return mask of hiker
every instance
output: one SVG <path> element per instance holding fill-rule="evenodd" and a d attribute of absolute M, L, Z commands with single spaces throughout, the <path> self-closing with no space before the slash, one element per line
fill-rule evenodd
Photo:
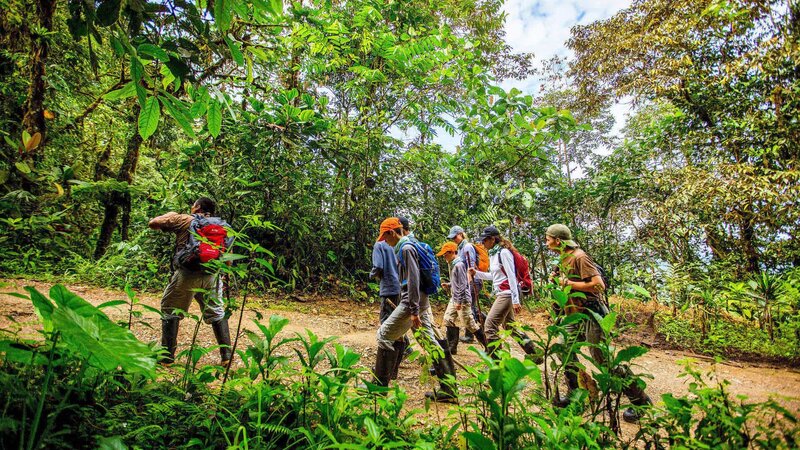
<path fill-rule="evenodd" d="M 492 281 L 494 301 L 486 317 L 484 325 L 484 331 L 489 347 L 488 353 L 492 358 L 497 358 L 496 351 L 500 341 L 499 331 L 501 326 L 512 331 L 512 335 L 517 339 L 528 357 L 538 364 L 542 363 L 541 354 L 527 335 L 512 324 L 515 320 L 515 315 L 521 311 L 521 291 L 515 265 L 515 254 L 520 255 L 511 242 L 501 236 L 499 230 L 494 226 L 487 226 L 478 239 L 488 251 L 490 261 L 488 273 L 473 268 L 469 269 L 470 274 L 475 278 Z"/>
<path fill-rule="evenodd" d="M 213 332 L 220 347 L 221 365 L 228 365 L 231 359 L 231 344 L 229 328 L 223 305 L 222 287 L 218 276 L 200 265 L 196 253 L 200 245 L 192 233 L 208 229 L 223 233 L 221 245 L 223 251 L 231 246 L 233 239 L 228 237 L 223 228 L 229 228 L 228 224 L 214 215 L 216 206 L 213 200 L 202 196 L 191 206 L 191 214 L 168 212 L 149 221 L 148 228 L 165 232 L 174 232 L 176 236 L 175 252 L 172 263 L 173 275 L 163 294 L 161 302 L 162 320 L 162 335 L 161 344 L 168 354 L 161 358 L 160 363 L 168 365 L 174 362 L 177 345 L 177 335 L 182 313 L 189 310 L 193 298 L 199 303 L 205 323 L 212 324 Z M 204 250 L 209 250 L 203 245 Z"/>
<path fill-rule="evenodd" d="M 398 262 L 393 248 L 387 244 L 385 240 L 379 240 L 373 245 L 371 277 L 379 279 L 379 294 L 381 301 L 379 316 L 379 323 L 383 323 L 391 314 L 400 302 L 400 283 L 398 269 Z M 390 379 L 397 379 L 400 364 L 410 347 L 410 340 L 405 335 L 393 344 L 397 352 L 397 358 L 392 370 Z"/>
<path fill-rule="evenodd" d="M 464 261 L 467 270 L 470 268 L 478 268 L 479 255 L 474 245 L 468 241 L 465 231 L 461 226 L 456 225 L 450 228 L 447 238 L 453 241 L 458 247 L 458 256 Z M 479 312 L 479 294 L 482 288 L 482 283 L 480 280 L 473 278 L 470 287 L 471 302 L 470 307 L 474 319 L 482 328 L 482 319 Z M 474 342 L 473 334 L 469 329 L 465 329 L 464 337 L 459 341 L 468 344 Z M 447 333 L 448 342 L 453 342 L 453 337 L 458 338 L 460 332 L 457 327 L 453 330 L 448 328 Z M 457 349 L 457 344 L 450 349 Z M 453 354 L 457 354 L 454 350 Z"/>
<path fill-rule="evenodd" d="M 466 263 L 458 254 L 458 247 L 455 242 L 449 241 L 444 243 L 436 256 L 443 256 L 450 266 L 450 282 L 441 285 L 450 290 L 451 298 L 444 315 L 443 323 L 446 328 L 450 353 L 453 355 L 457 354 L 457 348 L 459 340 L 459 329 L 456 323 L 456 318 L 462 323 L 467 331 L 472 332 L 488 352 L 486 337 L 474 317 L 471 309 L 472 299 L 470 282 L 468 277 Z"/>
<path fill-rule="evenodd" d="M 574 342 L 586 342 L 597 345 L 604 337 L 602 329 L 588 309 L 602 316 L 606 315 L 608 310 L 601 297 L 606 287 L 600 272 L 588 254 L 583 251 L 573 239 L 569 228 L 562 224 L 555 224 L 548 227 L 545 233 L 547 247 L 552 251 L 563 255 L 561 266 L 567 272 L 562 274 L 558 267 L 554 272 L 557 282 L 564 286 L 570 286 L 571 290 L 583 293 L 586 298 L 570 297 L 565 310 L 561 312 L 561 318 L 573 313 L 586 313 L 589 317 L 581 321 L 568 324 L 565 327 L 570 340 Z M 565 376 L 569 392 L 566 396 L 554 400 L 555 406 L 566 407 L 570 401 L 570 393 L 579 387 L 578 378 L 579 369 L 574 355 L 568 355 L 566 361 L 561 357 L 565 365 Z M 637 382 L 631 382 L 622 390 L 634 406 L 643 406 L 652 404 L 651 400 Z M 636 408 L 627 408 L 622 415 L 626 422 L 635 423 L 640 419 Z M 603 364 L 605 359 L 600 349 L 593 345 L 589 347 L 591 355 L 597 365 Z M 629 367 L 620 367 L 615 370 L 615 375 L 627 379 L 630 375 Z M 563 345 L 566 341 L 562 335 L 558 342 Z"/>
<path fill-rule="evenodd" d="M 433 317 L 430 312 L 428 297 L 423 288 L 423 278 L 420 263 L 419 245 L 403 234 L 403 226 L 397 217 L 386 218 L 381 224 L 378 241 L 384 241 L 394 249 L 399 261 L 399 272 L 401 284 L 400 302 L 391 314 L 381 325 L 377 333 L 378 348 L 374 373 L 376 378 L 375 383 L 384 387 L 388 386 L 394 365 L 400 356 L 394 344 L 411 328 L 420 329 L 422 342 L 418 342 L 422 348 L 428 349 L 431 354 L 436 375 L 440 381 L 440 389 L 425 395 L 430 399 L 441 402 L 454 403 L 458 401 L 455 386 L 455 367 L 447 345 L 444 341 L 437 341 L 433 324 Z"/>

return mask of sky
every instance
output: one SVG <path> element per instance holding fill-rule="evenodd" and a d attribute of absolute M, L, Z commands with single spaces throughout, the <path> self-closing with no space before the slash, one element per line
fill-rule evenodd
<path fill-rule="evenodd" d="M 570 35 L 570 29 L 577 24 L 583 25 L 612 16 L 618 11 L 630 5 L 631 0 L 506 0 L 503 9 L 507 16 L 505 26 L 507 41 L 516 52 L 534 52 L 535 60 L 534 67 L 540 67 L 542 62 L 554 56 L 572 56 L 565 45 Z M 538 82 L 534 77 L 524 80 L 509 80 L 501 84 L 504 89 L 515 87 L 526 93 L 535 94 L 538 88 Z M 612 109 L 616 122 L 613 132 L 618 132 L 624 124 L 629 107 L 626 103 L 616 104 Z M 446 150 L 453 150 L 460 141 L 459 135 L 452 136 L 441 130 L 436 139 Z"/>

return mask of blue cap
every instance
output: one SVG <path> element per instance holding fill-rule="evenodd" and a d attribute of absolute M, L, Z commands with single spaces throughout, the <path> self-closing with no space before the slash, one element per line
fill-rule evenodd
<path fill-rule="evenodd" d="M 454 239 L 459 233 L 463 233 L 466 231 L 461 227 L 457 225 L 450 228 L 449 233 L 447 237 L 449 239 Z"/>

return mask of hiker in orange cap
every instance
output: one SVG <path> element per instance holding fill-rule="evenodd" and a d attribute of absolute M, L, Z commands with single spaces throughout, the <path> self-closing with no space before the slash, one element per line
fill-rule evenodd
<path fill-rule="evenodd" d="M 473 316 L 471 308 L 472 298 L 465 260 L 458 256 L 458 246 L 455 242 L 449 241 L 443 244 L 436 256 L 443 256 L 450 266 L 450 282 L 441 285 L 450 290 L 451 298 L 446 310 L 443 321 L 447 331 L 447 337 L 450 353 L 456 355 L 459 339 L 459 334 L 455 319 L 460 319 L 466 330 L 472 333 L 488 352 L 486 337 Z"/>

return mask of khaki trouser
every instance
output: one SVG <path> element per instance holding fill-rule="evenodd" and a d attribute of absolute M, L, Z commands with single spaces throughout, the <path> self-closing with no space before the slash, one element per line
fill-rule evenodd
<path fill-rule="evenodd" d="M 411 327 L 411 314 L 407 306 L 401 303 L 395 309 L 389 317 L 385 319 L 377 331 L 377 340 L 378 346 L 387 350 L 392 350 L 394 341 L 401 339 Z M 430 309 L 426 309 L 419 312 L 419 318 L 422 324 L 421 335 L 422 333 L 422 339 L 427 342 L 418 342 L 422 348 L 431 348 L 436 347 L 443 351 L 437 341 L 436 335 L 433 324 L 433 316 Z"/>
<path fill-rule="evenodd" d="M 179 269 L 174 272 L 170 281 L 164 292 L 161 302 L 161 310 L 165 319 L 178 318 L 184 318 L 179 314 L 175 314 L 176 309 L 188 312 L 193 298 L 197 301 L 201 309 L 204 321 L 209 324 L 224 319 L 224 308 L 221 284 L 215 274 L 208 274 L 202 271 L 190 271 L 183 269 Z"/>
<path fill-rule="evenodd" d="M 497 294 L 491 308 L 486 317 L 484 325 L 485 334 L 488 341 L 500 340 L 499 331 L 501 327 L 508 329 L 510 323 L 515 320 L 511 292 L 509 291 L 503 291 Z"/>
<path fill-rule="evenodd" d="M 596 345 L 604 339 L 604 334 L 600 326 L 594 318 L 589 318 L 576 322 L 570 323 L 564 327 L 569 338 L 565 339 L 563 335 L 559 336 L 557 343 L 564 345 L 566 343 L 571 346 L 578 342 L 586 342 L 593 345 L 588 346 L 590 354 L 596 365 L 601 366 L 607 363 L 604 354 Z M 634 405 L 641 405 L 647 397 L 645 391 L 635 383 L 631 383 L 623 388 L 623 392 Z M 577 355 L 573 352 L 569 352 L 565 357 L 559 353 L 559 357 L 565 365 L 565 374 L 569 380 L 571 376 L 575 380 L 580 369 L 576 360 Z M 630 369 L 626 364 L 613 368 L 612 373 L 621 378 L 628 378 L 631 374 Z"/>
<path fill-rule="evenodd" d="M 456 309 L 456 302 L 450 301 L 445 312 L 443 320 L 443 325 L 446 327 L 457 327 L 456 320 L 459 320 L 467 330 L 474 333 L 476 331 L 480 329 L 480 328 L 474 317 L 470 304 L 462 304 L 460 309 Z"/>

